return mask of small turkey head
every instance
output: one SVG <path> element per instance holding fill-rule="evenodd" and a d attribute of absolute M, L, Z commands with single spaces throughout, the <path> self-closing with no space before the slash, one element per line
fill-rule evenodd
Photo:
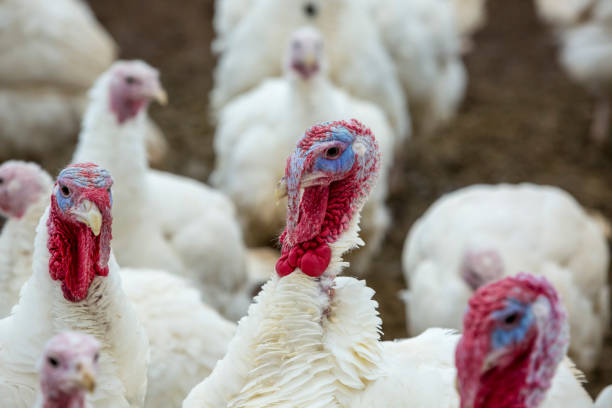
<path fill-rule="evenodd" d="M 484 285 L 499 279 L 503 276 L 504 270 L 504 264 L 499 252 L 493 249 L 481 249 L 479 250 L 469 250 L 465 252 L 461 265 L 460 274 L 468 286 L 473 290 L 475 290 Z"/>
<path fill-rule="evenodd" d="M 108 262 L 110 255 L 110 247 L 112 220 L 111 210 L 112 200 L 111 188 L 113 181 L 108 171 L 92 163 L 70 165 L 60 172 L 53 190 L 47 226 L 49 231 L 48 249 L 50 253 L 49 272 L 52 279 L 62 281 L 63 296 L 69 301 L 76 302 L 83 300 L 87 295 L 89 287 L 96 275 L 104 276 L 108 275 Z"/>
<path fill-rule="evenodd" d="M 291 37 L 286 57 L 286 65 L 288 70 L 299 78 L 305 81 L 310 79 L 321 71 L 324 65 L 323 44 L 323 38 L 320 32 L 316 29 L 312 27 L 304 27 L 295 31 Z"/>
<path fill-rule="evenodd" d="M 76 332 L 64 332 L 54 336 L 46 345 L 39 365 L 41 390 L 43 399 L 42 408 L 85 408 L 85 392 L 93 392 L 95 387 L 95 378 L 98 367 L 98 362 L 101 345 L 94 337 Z"/>
<path fill-rule="evenodd" d="M 299 268 L 308 276 L 320 276 L 327 268 L 331 259 L 331 250 L 329 245 L 337 240 L 341 234 L 349 229 L 353 220 L 358 214 L 366 200 L 374 184 L 380 163 L 380 154 L 377 143 L 371 131 L 357 120 L 324 123 L 311 127 L 298 142 L 296 150 L 288 159 L 284 177 L 279 188 L 282 194 L 288 196 L 287 225 L 280 239 L 282 246 L 282 255 L 276 265 L 276 271 L 280 276 L 284 276 Z"/>
<path fill-rule="evenodd" d="M 51 185 L 51 180 L 47 173 L 36 164 L 20 161 L 11 160 L 6 162 L 0 166 L 0 213 L 6 217 L 19 218 L 23 217 L 29 207 L 38 201 Z"/>
<path fill-rule="evenodd" d="M 559 363 L 565 356 L 569 341 L 569 332 L 566 315 L 555 290 L 546 279 L 520 273 L 517 277 L 508 277 L 480 288 L 470 299 L 468 309 L 464 317 L 463 334 L 456 350 L 455 359 L 457 368 L 458 386 L 462 408 L 536 408 L 544 398 Z"/>
<path fill-rule="evenodd" d="M 142 61 L 138 60 L 132 61 L 118 61 L 113 64 L 109 70 L 109 97 L 110 109 L 117 119 L 118 123 L 121 124 L 137 116 L 139 112 L 146 110 L 149 104 L 153 99 L 164 105 L 167 101 L 167 95 L 160 83 L 158 71 Z"/>

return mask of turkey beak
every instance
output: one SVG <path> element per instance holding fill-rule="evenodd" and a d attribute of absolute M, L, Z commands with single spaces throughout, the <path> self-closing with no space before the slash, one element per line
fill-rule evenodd
<path fill-rule="evenodd" d="M 168 99 L 166 91 L 160 86 L 158 85 L 153 94 L 153 98 L 162 106 L 167 104 L 168 103 Z"/>
<path fill-rule="evenodd" d="M 102 223 L 102 216 L 97 206 L 90 201 L 85 199 L 73 210 L 71 212 L 78 220 L 86 225 L 91 229 L 95 236 L 97 236 L 100 234 Z"/>
<path fill-rule="evenodd" d="M 277 203 L 288 195 L 288 189 L 286 179 L 285 177 L 282 177 L 277 186 L 277 187 L 275 191 L 275 195 L 276 203 Z"/>
<path fill-rule="evenodd" d="M 95 377 L 93 373 L 93 369 L 87 364 L 79 363 L 77 365 L 77 383 L 87 390 L 91 393 L 93 393 L 96 385 L 95 381 Z"/>

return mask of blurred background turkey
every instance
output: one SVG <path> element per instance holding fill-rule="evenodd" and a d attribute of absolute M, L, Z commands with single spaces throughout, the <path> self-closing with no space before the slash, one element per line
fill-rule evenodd
<path fill-rule="evenodd" d="M 163 0 L 7 0 L 0 3 L 0 165 L 0 295 L 0 319 L 8 315 L 32 269 L 35 228 L 49 201 L 50 182 L 69 162 L 93 160 L 113 174 L 113 251 L 126 278 L 123 286 L 148 334 L 153 360 L 145 406 L 179 403 L 224 354 L 237 320 L 246 313 L 249 300 L 272 274 L 279 252 L 278 238 L 284 226 L 286 202 L 275 195 L 287 158 L 306 129 L 315 123 L 356 117 L 374 130 L 383 157 L 379 180 L 361 214 L 361 237 L 366 244 L 347 256 L 352 265 L 344 273 L 364 279 L 376 292 L 385 340 L 416 336 L 429 327 L 459 328 L 468 299 L 483 285 L 523 271 L 548 278 L 567 309 L 570 332 L 569 355 L 588 378 L 584 388 L 594 397 L 612 381 L 612 351 L 609 246 L 612 215 L 612 0 L 184 0 L 180 6 Z M 168 309 L 148 307 L 159 303 L 174 305 Z M 172 360 L 173 371 L 164 371 L 164 362 Z M 29 356 L 33 362 L 43 354 L 42 349 Z M 191 373 L 178 374 L 191 362 Z"/>

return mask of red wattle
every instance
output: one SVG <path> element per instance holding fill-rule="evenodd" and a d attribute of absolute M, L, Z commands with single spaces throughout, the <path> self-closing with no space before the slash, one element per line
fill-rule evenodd
<path fill-rule="evenodd" d="M 289 252 L 282 255 L 276 263 L 276 270 L 279 276 L 283 277 L 293 272 L 296 268 L 300 268 L 306 275 L 313 277 L 318 277 L 325 271 L 329 264 L 331 259 L 331 248 L 326 244 L 318 244 L 317 242 L 309 241 L 292 248 Z"/>

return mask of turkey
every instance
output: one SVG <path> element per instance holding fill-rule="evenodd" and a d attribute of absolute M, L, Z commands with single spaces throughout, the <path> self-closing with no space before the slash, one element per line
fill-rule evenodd
<path fill-rule="evenodd" d="M 409 406 L 422 407 L 459 407 L 459 401 L 454 387 L 455 375 L 453 355 L 458 336 L 444 329 L 431 329 L 418 337 L 397 342 L 380 342 L 380 321 L 373 298 L 374 291 L 357 279 L 337 276 L 346 265 L 342 258 L 343 253 L 362 243 L 358 235 L 359 212 L 374 184 L 380 161 L 378 146 L 371 131 L 356 120 L 317 124 L 307 131 L 288 160 L 284 181 L 280 187 L 288 196 L 286 228 L 281 237 L 282 254 L 276 265 L 276 273 L 266 284 L 249 309 L 248 315 L 240 321 L 225 357 L 218 363 L 210 376 L 193 389 L 183 404 L 183 408 L 240 407 L 378 407 L 397 408 Z M 559 389 L 559 398 L 576 391 L 572 386 Z"/>
<path fill-rule="evenodd" d="M 321 31 L 326 42 L 330 80 L 353 95 L 375 103 L 383 109 L 398 136 L 402 138 L 408 135 L 410 127 L 405 98 L 392 61 L 384 47 L 380 34 L 363 0 L 256 0 L 233 32 L 227 37 L 214 74 L 215 85 L 211 95 L 212 106 L 215 113 L 233 98 L 258 85 L 266 78 L 280 75 L 282 71 L 281 61 L 284 47 L 293 31 L 298 27 L 312 25 Z"/>
<path fill-rule="evenodd" d="M 373 2 L 373 10 L 385 44 L 397 67 L 397 71 L 409 102 L 410 111 L 416 132 L 428 134 L 449 121 L 454 115 L 464 95 L 466 86 L 466 72 L 461 57 L 461 43 L 459 33 L 455 25 L 453 5 L 447 0 L 385 0 Z"/>
<path fill-rule="evenodd" d="M 7 155 L 34 156 L 43 159 L 46 152 L 54 150 L 60 144 L 70 142 L 77 133 L 82 114 L 86 104 L 86 92 L 96 78 L 111 65 L 116 53 L 116 47 L 111 37 L 98 22 L 89 8 L 80 0 L 58 0 L 51 2 L 44 0 L 4 0 L 0 5 L 0 103 L 0 140 Z M 149 121 L 147 137 L 151 159 L 158 162 L 166 152 L 166 142 L 160 129 L 153 123 Z"/>
<path fill-rule="evenodd" d="M 572 369 L 571 362 L 564 360 L 569 341 L 569 333 L 565 310 L 561 304 L 554 288 L 546 279 L 520 273 L 517 277 L 508 277 L 478 289 L 470 299 L 463 323 L 463 333 L 456 349 L 455 358 L 457 369 L 457 388 L 460 395 L 462 408 L 512 407 L 517 408 L 558 407 L 593 407 L 593 402 L 576 378 L 581 374 Z"/>
<path fill-rule="evenodd" d="M 162 271 L 130 269 L 125 268 L 121 270 L 121 288 L 116 286 L 108 292 L 122 299 L 127 296 L 135 311 L 135 316 L 145 329 L 150 339 L 150 362 L 148 370 L 148 390 L 144 406 L 152 408 L 178 406 L 190 389 L 202 378 L 209 374 L 217 361 L 226 353 L 227 345 L 235 332 L 235 325 L 225 320 L 213 310 L 202 304 L 198 291 L 192 288 L 182 279 Z M 111 264 L 109 275 L 115 280 L 119 270 Z M 103 170 L 97 170 L 101 177 L 107 177 Z M 107 324 L 108 317 L 103 316 L 101 324 Z M 96 326 L 92 330 L 94 335 L 99 336 Z M 122 313 L 112 314 L 121 320 Z M 49 193 L 41 193 L 48 199 Z M 99 296 L 98 292 L 88 296 Z M 27 302 L 22 299 L 21 303 Z"/>
<path fill-rule="evenodd" d="M 568 310 L 571 339 L 569 353 L 581 369 L 588 371 L 594 369 L 598 361 L 609 320 L 608 252 L 606 238 L 598 221 L 590 217 L 570 195 L 559 188 L 529 184 L 502 185 L 475 185 L 447 194 L 434 203 L 412 227 L 403 248 L 403 269 L 409 291 L 406 297 L 406 310 L 409 332 L 414 335 L 428 328 L 438 326 L 460 329 L 465 304 L 475 289 L 484 284 L 523 271 L 545 276 L 555 287 Z M 432 298 L 446 300 L 443 302 L 431 302 Z"/>
<path fill-rule="evenodd" d="M 63 332 L 52 337 L 47 343 L 39 363 L 40 369 L 40 395 L 34 408 L 82 408 L 91 407 L 86 401 L 86 394 L 94 391 L 101 345 L 94 337 L 75 332 Z"/>
<path fill-rule="evenodd" d="M 24 282 L 28 279 L 32 271 L 32 252 L 36 226 L 49 201 L 48 197 L 53 183 L 50 176 L 36 164 L 19 161 L 8 161 L 0 166 L 0 214 L 6 217 L 7 221 L 0 235 L 0 318 L 7 316 L 12 306 L 17 303 L 19 291 Z"/>
<path fill-rule="evenodd" d="M 117 181 L 114 190 L 115 251 L 121 266 L 161 269 L 173 272 L 192 280 L 202 292 L 206 302 L 234 320 L 245 314 L 250 300 L 247 286 L 246 253 L 233 205 L 224 195 L 197 181 L 148 168 L 143 137 L 146 128 L 147 106 L 152 99 L 164 99 L 165 95 L 160 84 L 157 71 L 142 61 L 118 61 L 98 79 L 90 93 L 90 99 L 73 162 L 93 161 L 110 170 Z"/>
<path fill-rule="evenodd" d="M 122 290 L 117 265 L 110 251 L 111 228 L 110 191 L 112 180 L 106 171 L 92 165 L 66 167 L 60 174 L 54 187 L 50 205 L 45 212 L 38 226 L 34 246 L 32 275 L 22 288 L 19 302 L 12 310 L 11 315 L 0 321 L 0 407 L 30 408 L 35 401 L 38 378 L 36 366 L 48 339 L 59 332 L 70 330 L 92 335 L 102 344 L 99 361 L 98 386 L 91 398 L 92 405 L 96 407 L 140 407 L 144 402 L 149 349 L 147 337 L 128 298 Z"/>
<path fill-rule="evenodd" d="M 590 131 L 591 139 L 596 143 L 601 144 L 609 137 L 610 129 L 610 97 L 612 89 L 612 2 L 605 0 L 574 0 L 555 3 L 548 0 L 540 0 L 538 10 L 543 19 L 551 24 L 556 31 L 560 39 L 560 54 L 559 58 L 562 66 L 570 77 L 589 91 L 595 99 L 595 104 Z"/>
<path fill-rule="evenodd" d="M 274 241 L 282 229 L 284 218 L 284 205 L 275 205 L 275 189 L 278 181 L 284 173 L 284 158 L 291 153 L 300 134 L 315 123 L 340 117 L 359 117 L 371 125 L 383 153 L 381 177 L 364 210 L 362 221 L 364 237 L 369 246 L 356 252 L 355 269 L 361 272 L 366 271 L 369 258 L 379 249 L 389 224 L 389 214 L 384 202 L 387 194 L 387 174 L 392 160 L 394 139 L 393 132 L 384 115 L 376 106 L 353 98 L 330 83 L 327 77 L 322 35 L 313 27 L 305 27 L 296 31 L 291 38 L 285 59 L 285 77 L 265 80 L 259 87 L 237 98 L 222 109 L 214 142 L 217 164 L 211 178 L 212 184 L 227 194 L 236 204 L 246 240 L 249 245 L 265 245 Z"/>

